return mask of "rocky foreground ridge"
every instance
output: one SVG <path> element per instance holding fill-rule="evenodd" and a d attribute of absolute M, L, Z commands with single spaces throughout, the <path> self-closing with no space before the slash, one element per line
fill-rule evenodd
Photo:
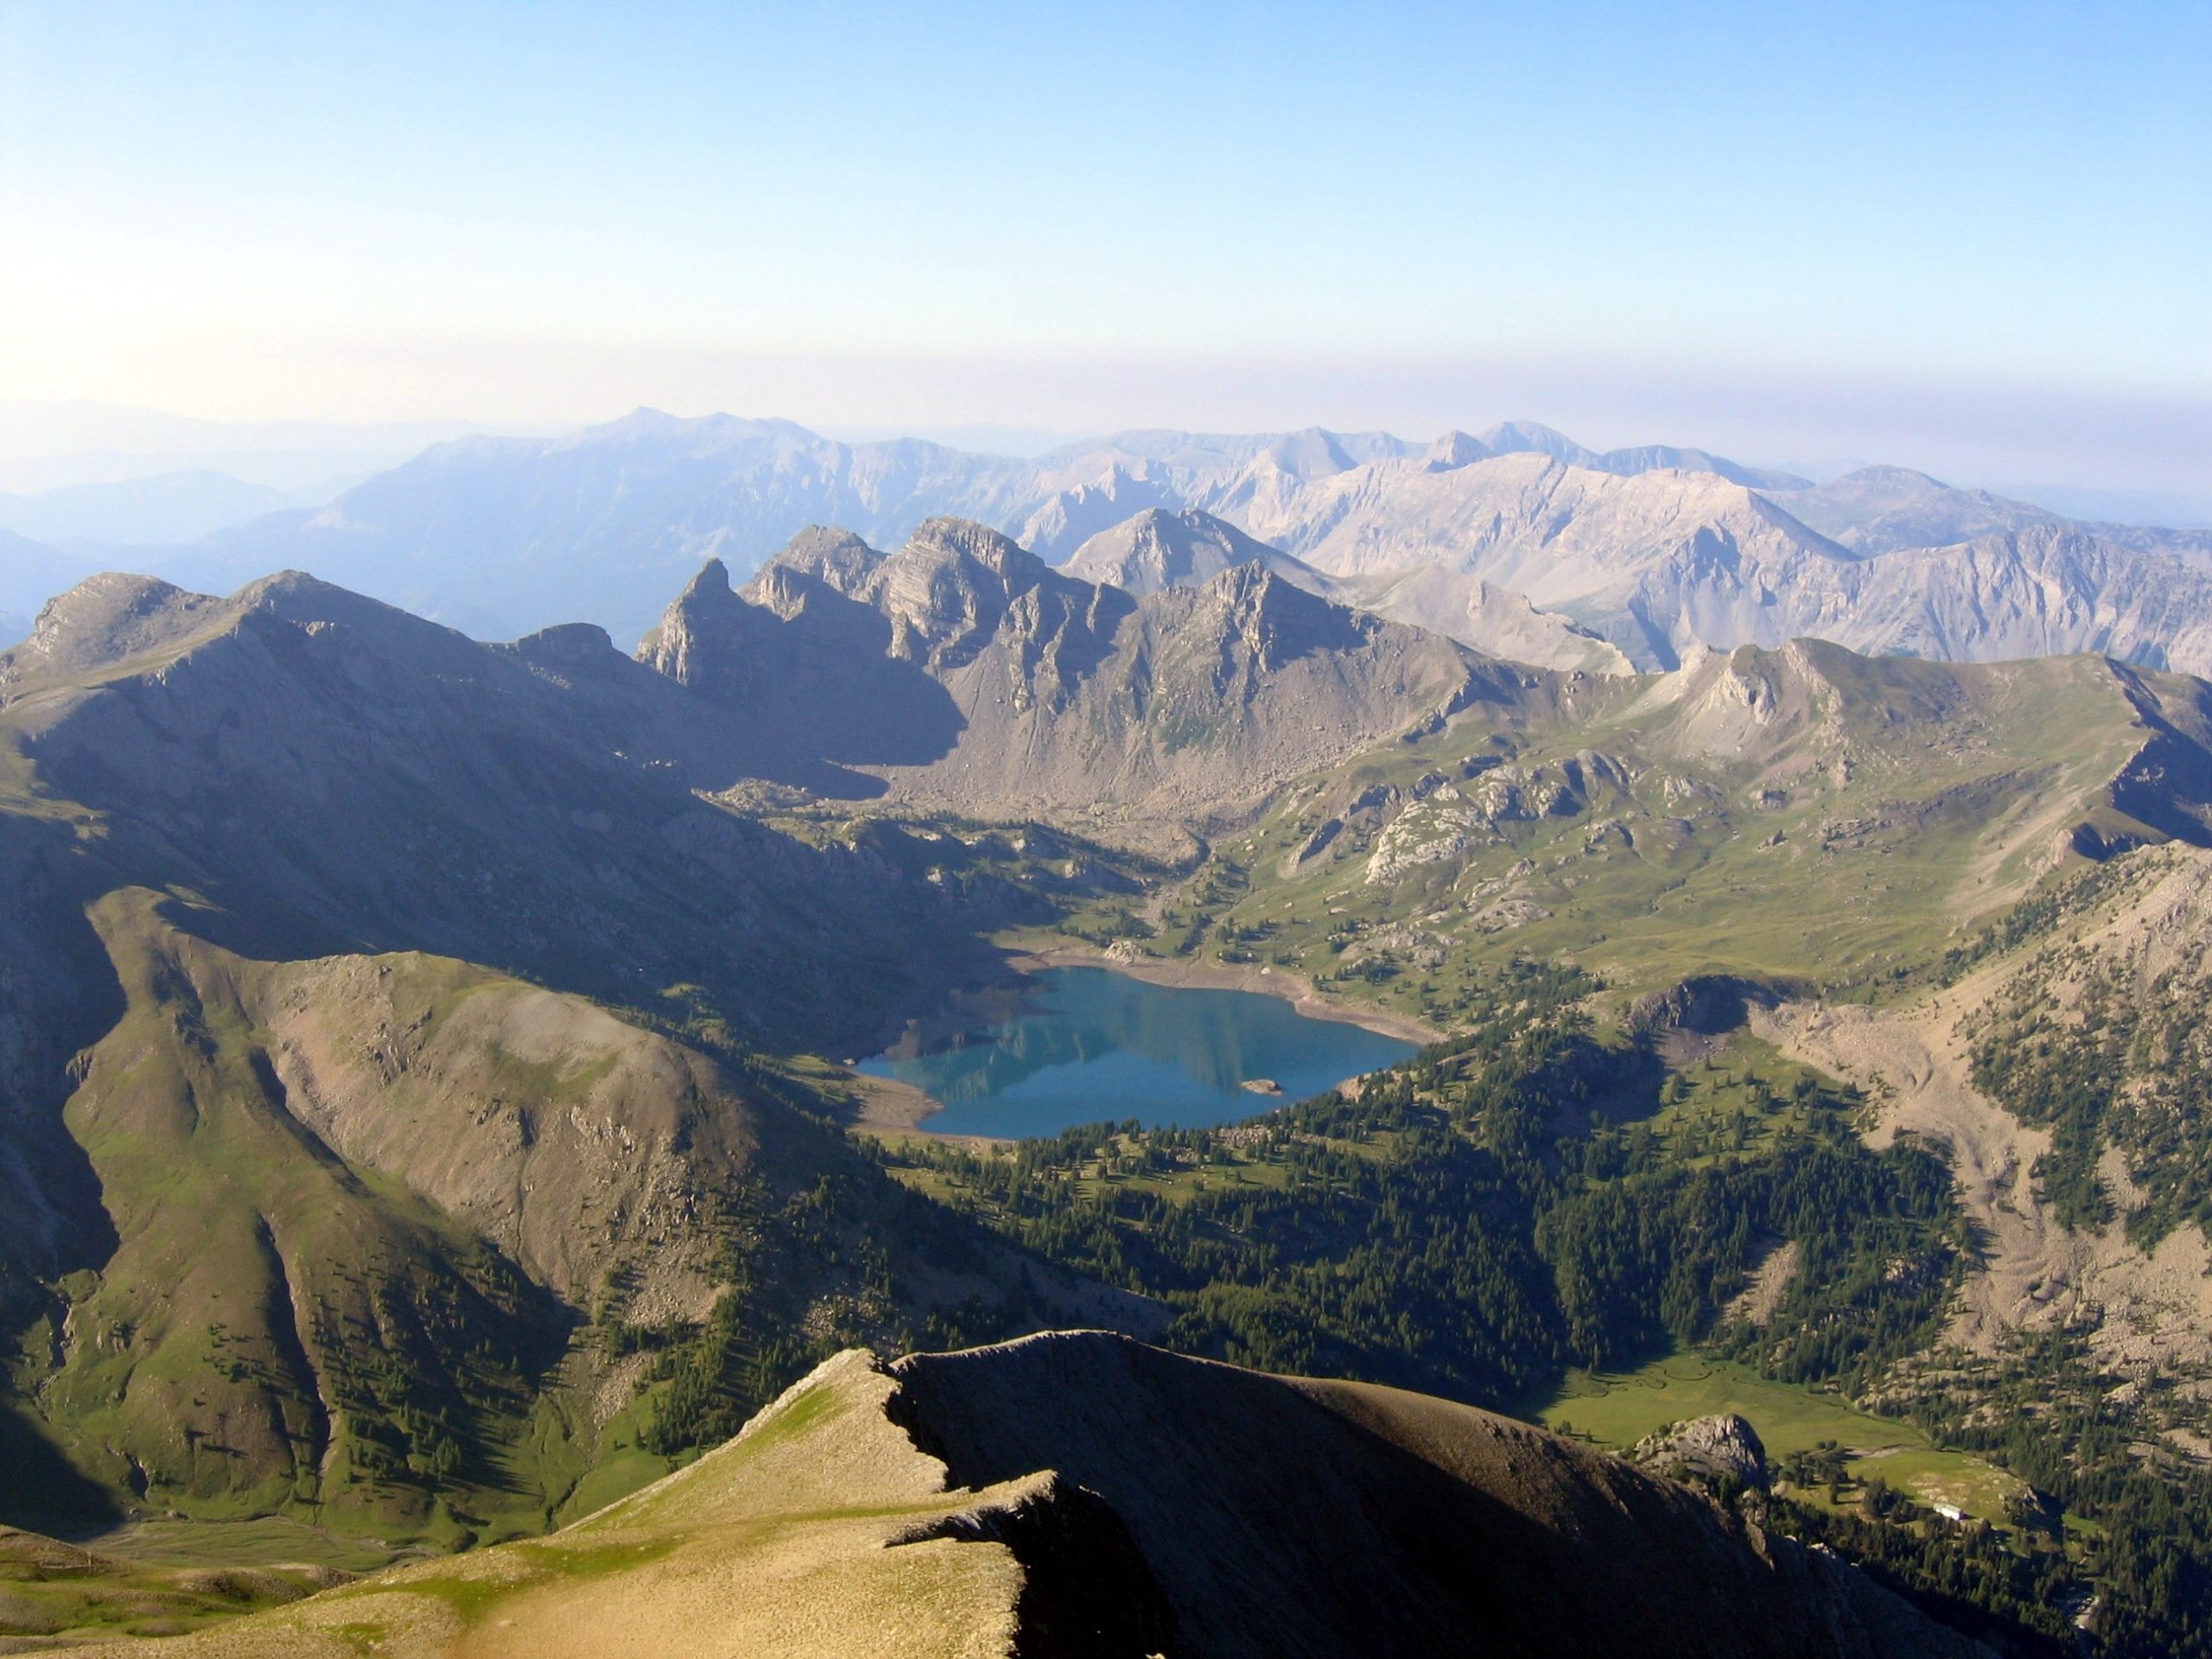
<path fill-rule="evenodd" d="M 1738 1522 L 1691 1491 L 1528 1426 L 1470 1408 L 1369 1385 L 1277 1377 L 1171 1354 L 1105 1333 L 1077 1332 L 887 1363 L 861 1350 L 831 1358 L 694 1465 L 550 1537 L 401 1569 L 169 1644 L 179 1659 L 312 1659 L 359 1652 L 480 1656 L 900 1655 L 1291 1659 L 1359 1653 L 1572 1656 L 1640 1653 L 1723 1659 L 1967 1656 L 1986 1652 L 1834 1560 Z"/>

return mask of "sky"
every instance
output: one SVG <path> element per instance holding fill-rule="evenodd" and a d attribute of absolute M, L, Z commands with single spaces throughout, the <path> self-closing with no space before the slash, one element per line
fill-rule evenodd
<path fill-rule="evenodd" d="M 1766 461 L 1911 461 L 1988 483 L 2022 480 L 2212 493 L 2212 4 L 1528 5 L 884 6 L 79 3 L 0 0 L 0 397 L 132 404 L 219 420 L 588 422 L 644 404 L 875 429 L 1384 427 L 1416 438 L 1515 416 L 1550 421 L 1590 442 L 1693 442 Z"/>

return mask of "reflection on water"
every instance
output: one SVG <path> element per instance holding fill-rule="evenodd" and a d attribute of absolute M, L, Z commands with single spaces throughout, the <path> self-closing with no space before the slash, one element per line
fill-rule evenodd
<path fill-rule="evenodd" d="M 917 1086 L 944 1107 L 926 1126 L 942 1133 L 1017 1135 L 1049 1135 L 1077 1124 L 1134 1117 L 1150 1126 L 1202 1127 L 1247 1118 L 1283 1100 L 1298 1100 L 1411 1054 L 1413 1046 L 1349 1024 L 1306 1018 L 1283 1000 L 1246 992 L 1160 987 L 1098 969 L 1058 969 L 1036 976 L 1027 995 L 957 998 L 942 1014 L 912 1023 L 898 1042 L 859 1070 Z M 1281 1084 L 1281 1097 L 1255 1096 L 1241 1085 L 1262 1077 Z"/>

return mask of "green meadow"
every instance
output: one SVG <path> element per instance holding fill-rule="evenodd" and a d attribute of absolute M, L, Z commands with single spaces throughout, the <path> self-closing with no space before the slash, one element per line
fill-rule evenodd
<path fill-rule="evenodd" d="M 1948 1503 L 1974 1517 L 2003 1526 L 2006 1497 L 2024 1489 L 2016 1478 L 1971 1455 L 1936 1446 L 1913 1423 L 1861 1411 L 1837 1395 L 1765 1378 L 1745 1364 L 1692 1353 L 1676 1353 L 1624 1373 L 1573 1372 L 1537 1417 L 1543 1426 L 1611 1450 L 1625 1450 L 1656 1430 L 1684 1420 L 1732 1412 L 1751 1422 L 1772 1461 L 1830 1445 L 1842 1448 L 1849 1479 L 1878 1478 L 1926 1504 Z"/>

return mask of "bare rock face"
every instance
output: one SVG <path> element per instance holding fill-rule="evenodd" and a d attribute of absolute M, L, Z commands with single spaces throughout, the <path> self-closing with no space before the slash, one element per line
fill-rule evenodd
<path fill-rule="evenodd" d="M 1734 1480 L 1764 1491 L 1770 1482 L 1764 1446 L 1751 1425 L 1738 1414 L 1722 1414 L 1682 1421 L 1644 1437 L 1635 1447 L 1631 1459 L 1640 1466 L 1663 1473 L 1679 1470 L 1713 1478 Z"/>

